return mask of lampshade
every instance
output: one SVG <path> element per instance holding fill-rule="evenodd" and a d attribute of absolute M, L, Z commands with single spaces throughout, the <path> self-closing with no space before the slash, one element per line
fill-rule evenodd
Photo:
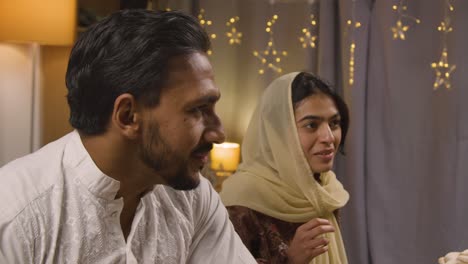
<path fill-rule="evenodd" d="M 234 172 L 236 170 L 239 163 L 240 155 L 240 149 L 239 144 L 235 143 L 226 142 L 221 144 L 214 144 L 214 146 L 210 153 L 211 163 L 211 169 L 218 171 Z"/>
<path fill-rule="evenodd" d="M 69 45 L 73 44 L 75 35 L 76 19 L 77 8 L 76 7 L 76 0 L 42 0 L 38 1 L 14 0 L 0 0 L 0 41 L 29 42 L 33 42 L 45 45 Z"/>

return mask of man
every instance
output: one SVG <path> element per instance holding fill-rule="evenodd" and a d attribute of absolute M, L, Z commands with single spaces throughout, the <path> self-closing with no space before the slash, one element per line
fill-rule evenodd
<path fill-rule="evenodd" d="M 214 108 L 221 94 L 213 81 L 213 71 L 205 53 L 209 48 L 209 38 L 194 18 L 178 12 L 154 12 L 142 10 L 128 10 L 116 13 L 96 24 L 81 36 L 71 52 L 66 78 L 68 93 L 67 97 L 71 112 L 70 123 L 76 130 L 34 153 L 12 162 L 0 169 L 0 263 L 255 263 L 232 227 L 226 211 L 207 180 L 200 176 L 200 170 L 206 162 L 213 143 L 224 141 L 223 129 Z"/>

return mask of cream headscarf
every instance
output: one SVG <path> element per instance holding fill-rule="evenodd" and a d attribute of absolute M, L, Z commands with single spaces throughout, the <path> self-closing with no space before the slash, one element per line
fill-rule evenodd
<path fill-rule="evenodd" d="M 318 217 L 328 219 L 335 227 L 335 232 L 325 236 L 330 240 L 328 253 L 323 254 L 313 259 L 311 263 L 316 264 L 347 264 L 347 259 L 339 228 L 332 212 L 348 203 L 349 196 L 332 171 L 321 174 L 321 185 L 314 179 L 313 174 L 300 145 L 295 120 L 291 94 L 291 84 L 298 72 L 285 75 L 273 81 L 265 91 L 257 108 L 252 117 L 242 145 L 242 156 L 243 160 L 236 173 L 227 179 L 223 184 L 223 188 L 220 194 L 223 202 L 227 206 L 243 206 L 284 221 L 298 223 L 304 223 Z"/>

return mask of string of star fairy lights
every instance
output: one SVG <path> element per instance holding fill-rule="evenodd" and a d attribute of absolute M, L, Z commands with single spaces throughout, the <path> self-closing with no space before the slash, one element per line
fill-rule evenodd
<path fill-rule="evenodd" d="M 267 47 L 262 51 L 254 50 L 253 55 L 261 62 L 261 66 L 258 72 L 260 74 L 264 74 L 266 69 L 269 69 L 277 73 L 282 73 L 283 70 L 281 66 L 281 57 L 287 57 L 287 51 L 280 51 L 276 49 L 275 44 L 273 32 L 273 27 L 279 17 L 275 13 L 271 19 L 267 21 L 267 26 L 265 30 L 269 35 L 269 39 L 267 43 Z"/>
<path fill-rule="evenodd" d="M 351 19 L 347 20 L 347 27 L 349 28 L 350 36 L 349 57 L 348 67 L 349 72 L 348 83 L 350 86 L 354 85 L 355 63 L 355 51 L 356 47 L 355 34 L 355 29 L 362 27 L 360 22 L 356 20 L 356 12 L 355 10 L 356 0 L 352 0 L 351 13 Z"/>
<path fill-rule="evenodd" d="M 418 24 L 422 21 L 414 17 L 407 14 L 407 7 L 406 0 L 400 0 L 398 4 L 399 5 L 393 5 L 392 8 L 394 12 L 397 12 L 397 18 L 395 26 L 391 27 L 391 30 L 393 35 L 393 39 L 396 40 L 405 40 L 406 36 L 405 37 L 405 32 L 409 30 L 409 24 L 404 24 L 403 19 L 414 21 Z"/>
<path fill-rule="evenodd" d="M 207 31 L 208 31 L 208 27 L 212 26 L 213 24 L 213 22 L 205 17 L 205 11 L 202 7 L 198 15 L 198 18 L 199 22 L 203 28 Z M 211 39 L 216 39 L 217 35 L 214 33 L 210 34 L 209 35 Z M 207 52 L 208 55 L 212 55 L 213 52 L 210 48 Z"/>
<path fill-rule="evenodd" d="M 318 24 L 317 19 L 315 13 L 316 12 L 315 3 L 316 0 L 308 0 L 308 3 L 307 3 L 311 10 L 309 17 L 309 20 L 307 26 L 303 27 L 301 30 L 301 34 L 298 39 L 303 49 L 310 48 L 316 48 L 317 44 L 318 37 L 317 32 L 317 28 Z"/>
<path fill-rule="evenodd" d="M 442 51 L 441 56 L 438 62 L 433 62 L 431 65 L 435 72 L 436 77 L 433 85 L 433 89 L 436 90 L 443 85 L 447 89 L 451 89 L 451 84 L 450 77 L 453 72 L 456 68 L 456 64 L 450 64 L 448 61 L 448 56 L 447 37 L 448 33 L 453 31 L 451 24 L 451 19 L 450 14 L 455 10 L 450 0 L 445 0 L 444 7 L 444 19 L 436 29 L 441 32 L 442 36 Z"/>

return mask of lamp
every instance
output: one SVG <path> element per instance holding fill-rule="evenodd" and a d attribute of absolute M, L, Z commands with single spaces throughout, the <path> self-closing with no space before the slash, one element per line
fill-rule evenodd
<path fill-rule="evenodd" d="M 210 157 L 211 161 L 210 168 L 215 172 L 216 178 L 216 184 L 215 189 L 220 192 L 222 185 L 222 183 L 226 178 L 234 173 L 239 163 L 240 155 L 240 146 L 236 143 L 226 142 L 221 144 L 214 144 L 214 146 L 210 153 Z"/>
<path fill-rule="evenodd" d="M 2 108 L 10 114 L 15 113 L 15 124 L 2 125 L 2 136 L 1 141 L 2 149 L 0 155 L 0 164 L 33 151 L 40 147 L 40 134 L 41 130 L 40 123 L 40 102 L 40 45 L 57 45 L 61 46 L 72 45 L 75 37 L 76 17 L 76 0 L 48 0 L 36 1 L 18 0 L 12 1 L 0 0 L 0 42 L 11 42 L 7 43 L 0 43 L 0 69 L 3 69 L 0 73 L 0 91 L 7 91 L 9 98 L 2 99 L 7 105 Z M 29 137 L 25 138 L 19 135 L 19 130 L 24 134 L 24 130 L 28 131 Z"/>
<path fill-rule="evenodd" d="M 76 0 L 44 0 L 40 1 L 20 0 L 11 1 L 3 0 L 0 3 L 0 41 L 8 41 L 32 43 L 36 43 L 44 45 L 69 45 L 73 44 L 75 34 L 76 16 Z"/>

